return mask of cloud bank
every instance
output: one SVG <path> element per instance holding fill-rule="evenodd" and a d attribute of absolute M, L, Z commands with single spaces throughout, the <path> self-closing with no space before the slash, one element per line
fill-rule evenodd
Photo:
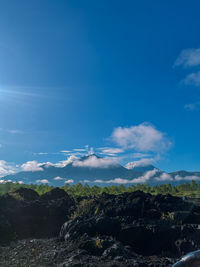
<path fill-rule="evenodd" d="M 2 177 L 10 174 L 14 174 L 16 171 L 16 167 L 9 164 L 4 160 L 0 160 L 0 177 Z"/>
<path fill-rule="evenodd" d="M 72 155 L 70 156 L 65 160 L 58 162 L 60 163 L 53 164 L 54 166 L 59 167 L 64 167 L 72 163 L 77 160 L 78 160 L 78 157 L 74 156 L 76 155 Z"/>
<path fill-rule="evenodd" d="M 34 160 L 33 161 L 29 161 L 21 165 L 21 167 L 23 170 L 24 171 L 33 171 L 31 172 L 38 171 L 43 171 L 43 168 L 41 168 L 41 164 Z"/>
<path fill-rule="evenodd" d="M 158 171 L 157 169 L 154 169 L 150 171 L 147 171 L 144 175 L 137 178 L 131 179 L 130 180 L 128 179 L 117 178 L 109 180 L 104 180 L 98 179 L 93 182 L 98 183 L 105 183 L 112 184 L 110 183 L 119 184 L 126 184 L 141 183 L 145 183 L 149 181 Z"/>
<path fill-rule="evenodd" d="M 112 166 L 116 166 L 118 163 L 118 162 L 117 158 L 113 158 L 107 157 L 103 158 L 99 158 L 94 155 L 91 155 L 91 156 L 83 161 L 79 160 L 77 160 L 73 162 L 73 166 L 78 167 L 82 167 L 99 168 L 107 168 Z"/>
<path fill-rule="evenodd" d="M 124 151 L 125 150 L 121 148 L 111 147 L 104 147 L 97 149 L 101 151 L 100 154 L 106 155 L 109 156 L 115 156 L 120 153 L 123 153 Z"/>
<path fill-rule="evenodd" d="M 112 134 L 111 138 L 113 142 L 125 149 L 133 149 L 140 152 L 161 152 L 165 151 L 170 148 L 171 144 L 172 144 L 168 139 L 165 134 L 158 130 L 152 125 L 148 123 L 143 123 L 138 125 L 129 127 L 121 127 L 115 128 Z"/>
<path fill-rule="evenodd" d="M 64 178 L 58 176 L 54 178 L 53 179 L 53 180 L 58 181 L 64 180 Z"/>
<path fill-rule="evenodd" d="M 159 177 L 155 177 L 155 180 L 158 181 L 173 181 L 173 178 L 171 177 L 172 176 L 167 173 L 162 173 Z"/>
<path fill-rule="evenodd" d="M 66 184 L 73 183 L 75 181 L 73 179 L 69 179 L 65 181 Z"/>
<path fill-rule="evenodd" d="M 156 161 L 152 158 L 143 158 L 137 161 L 130 162 L 125 165 L 125 168 L 130 169 L 134 169 L 136 167 L 144 167 L 154 163 Z"/>
<path fill-rule="evenodd" d="M 36 180 L 37 183 L 40 183 L 45 184 L 50 183 L 47 179 L 43 179 L 41 180 Z"/>

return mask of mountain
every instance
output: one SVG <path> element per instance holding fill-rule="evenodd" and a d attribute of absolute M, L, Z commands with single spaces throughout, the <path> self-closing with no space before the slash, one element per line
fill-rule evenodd
<path fill-rule="evenodd" d="M 63 185 L 65 183 L 71 183 L 86 182 L 90 184 L 98 184 L 102 185 L 117 184 L 128 184 L 128 185 L 136 183 L 148 183 L 152 185 L 168 183 L 175 184 L 187 181 L 196 180 L 200 180 L 200 172 L 195 172 L 179 171 L 168 173 L 158 169 L 152 165 L 141 166 L 135 165 L 132 162 L 124 167 L 118 163 L 112 158 L 102 158 L 94 154 L 86 156 L 79 159 L 76 158 L 71 161 L 61 165 L 46 164 L 40 165 L 40 170 L 32 171 L 24 171 L 2 177 L 2 181 L 10 180 L 13 181 L 20 181 L 24 183 L 48 183 L 52 185 L 59 186 Z"/>
<path fill-rule="evenodd" d="M 133 179 L 140 176 L 144 173 L 140 171 L 134 171 L 130 170 L 115 162 L 110 162 L 107 166 L 103 159 L 94 154 L 91 155 L 82 157 L 80 159 L 70 163 L 63 167 L 58 167 L 50 165 L 45 164 L 40 166 L 41 170 L 37 171 L 24 171 L 14 174 L 3 177 L 4 180 L 21 181 L 28 183 L 36 183 L 37 180 L 47 180 L 56 185 L 64 181 L 68 181 L 73 180 L 74 183 L 80 182 L 84 182 L 84 180 L 91 180 L 89 181 L 102 180 L 102 181 L 111 180 L 116 178 L 129 179 Z"/>
<path fill-rule="evenodd" d="M 195 176 L 200 177 L 200 172 L 191 172 L 183 170 L 179 170 L 181 171 L 177 171 L 169 173 L 172 177 L 180 176 L 181 177 L 191 177 Z"/>

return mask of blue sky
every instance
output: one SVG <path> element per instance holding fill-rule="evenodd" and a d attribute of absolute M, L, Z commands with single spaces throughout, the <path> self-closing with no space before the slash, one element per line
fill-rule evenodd
<path fill-rule="evenodd" d="M 16 1 L 0 1 L 0 157 L 3 169 L 6 164 L 10 166 L 14 164 L 21 165 L 28 161 L 47 162 L 57 162 L 62 161 L 72 154 L 83 153 L 93 150 L 103 156 L 118 157 L 121 164 L 146 158 L 159 168 L 169 171 L 181 169 L 192 170 L 200 170 L 200 141 L 200 72 L 200 34 L 199 1 L 143 1 L 74 1 L 26 0 Z M 137 145 L 136 141 L 146 144 L 146 147 Z M 78 151 L 72 149 L 85 149 L 88 151 Z M 149 134 L 156 134 L 149 139 Z M 120 134 L 116 139 L 115 133 Z M 64 150 L 69 152 L 59 152 Z"/>

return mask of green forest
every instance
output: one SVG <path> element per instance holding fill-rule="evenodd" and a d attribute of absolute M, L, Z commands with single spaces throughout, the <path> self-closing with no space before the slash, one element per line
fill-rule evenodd
<path fill-rule="evenodd" d="M 194 198 L 200 198 L 200 184 L 192 180 L 189 184 L 188 182 L 178 185 L 172 186 L 171 184 L 167 184 L 151 186 L 147 184 L 142 184 L 132 185 L 128 187 L 121 185 L 116 185 L 101 187 L 96 185 L 90 186 L 87 184 L 83 184 L 79 183 L 72 185 L 67 184 L 61 188 L 65 190 L 69 195 L 76 196 L 83 196 L 96 195 L 100 194 L 104 192 L 110 194 L 120 194 L 126 192 L 132 192 L 140 190 L 146 193 L 151 193 L 152 195 L 161 194 L 169 194 L 182 197 L 183 196 Z M 15 191 L 21 187 L 29 188 L 34 190 L 40 195 L 45 193 L 53 189 L 55 187 L 49 185 L 23 184 L 8 182 L 9 183 L 0 184 L 0 196 L 6 193 Z"/>

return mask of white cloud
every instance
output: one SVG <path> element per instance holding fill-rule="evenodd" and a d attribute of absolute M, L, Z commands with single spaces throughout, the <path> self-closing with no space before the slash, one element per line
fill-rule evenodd
<path fill-rule="evenodd" d="M 151 156 L 151 154 L 143 153 L 135 153 L 131 154 L 131 157 L 134 158 L 146 158 Z"/>
<path fill-rule="evenodd" d="M 10 174 L 14 174 L 16 172 L 16 168 L 13 166 L 9 164 L 5 161 L 4 160 L 0 160 L 0 177 L 2 177 Z"/>
<path fill-rule="evenodd" d="M 63 180 L 65 179 L 63 178 L 58 176 L 52 179 L 56 181 Z"/>
<path fill-rule="evenodd" d="M 196 48 L 198 49 L 186 49 L 182 51 L 176 60 L 174 65 L 176 66 L 191 67 L 200 66 L 200 48 Z M 200 71 L 196 71 L 187 75 L 181 82 L 182 84 L 195 86 L 199 87 L 200 85 Z M 185 105 L 184 108 L 189 111 L 193 111 L 198 110 L 200 106 L 200 102 L 196 102 L 194 103 L 190 103 Z"/>
<path fill-rule="evenodd" d="M 73 166 L 79 167 L 83 167 L 100 168 L 107 168 L 111 166 L 114 166 L 118 164 L 116 158 L 111 158 L 107 157 L 103 158 L 99 158 L 94 155 L 93 157 L 92 155 L 86 159 L 82 161 L 83 160 L 77 160 L 73 162 Z"/>
<path fill-rule="evenodd" d="M 46 179 L 41 179 L 43 180 L 36 180 L 37 184 L 38 183 L 46 184 L 50 182 Z"/>
<path fill-rule="evenodd" d="M 124 149 L 120 148 L 107 147 L 103 147 L 98 149 L 102 151 L 101 155 L 102 154 L 111 155 L 112 156 L 119 153 L 123 153 L 124 151 Z"/>
<path fill-rule="evenodd" d="M 196 181 L 200 181 L 200 177 L 198 176 L 187 176 L 183 177 L 179 175 L 176 175 L 175 178 L 176 181 L 182 181 L 180 180 L 190 181 L 195 180 Z"/>
<path fill-rule="evenodd" d="M 8 130 L 6 131 L 12 134 L 23 134 L 23 131 L 16 129 L 10 129 L 12 130 Z"/>
<path fill-rule="evenodd" d="M 8 180 L 0 179 L 0 184 L 4 184 L 10 182 L 8 183 L 13 183 L 24 184 L 24 182 L 22 181 L 16 181 Z"/>
<path fill-rule="evenodd" d="M 133 183 L 131 182 L 132 180 L 123 179 L 121 178 L 116 178 L 107 182 L 110 183 L 123 184 Z"/>
<path fill-rule="evenodd" d="M 151 177 L 155 176 L 155 175 L 158 171 L 158 169 L 154 169 L 149 171 L 148 171 L 142 176 L 138 178 L 133 179 L 132 182 L 135 183 L 143 183 L 148 182 L 148 181 Z"/>
<path fill-rule="evenodd" d="M 166 150 L 171 146 L 171 142 L 169 141 L 165 135 L 165 134 L 158 130 L 152 125 L 148 123 L 143 123 L 136 126 L 126 127 L 119 127 L 115 129 L 114 130 L 111 137 L 114 142 L 125 149 L 133 149 L 137 151 L 144 152 L 150 151 L 154 152 L 158 152 L 158 151 L 162 152 Z"/>
<path fill-rule="evenodd" d="M 125 168 L 130 169 L 134 169 L 136 167 L 144 167 L 149 165 L 155 162 L 155 159 L 151 158 L 145 158 L 141 159 L 137 161 L 130 162 L 125 165 Z"/>
<path fill-rule="evenodd" d="M 64 167 L 77 160 L 78 160 L 78 157 L 77 157 L 73 155 L 69 156 L 66 160 L 62 161 L 61 161 L 58 163 L 54 164 L 54 166 L 59 167 Z"/>
<path fill-rule="evenodd" d="M 188 75 L 186 77 L 183 81 L 186 85 L 189 85 L 200 86 L 200 71 L 192 73 L 191 73 Z"/>
<path fill-rule="evenodd" d="M 85 149 L 73 149 L 73 151 L 82 152 L 88 151 Z"/>
<path fill-rule="evenodd" d="M 119 178 L 117 178 L 110 180 L 105 180 L 107 181 L 99 179 L 98 179 L 93 182 L 97 183 L 111 183 L 122 184 L 126 184 L 131 183 L 131 180 Z"/>
<path fill-rule="evenodd" d="M 1 179 L 0 182 L 0 184 L 6 184 L 4 183 L 13 182 L 11 180 L 7 180 Z"/>
<path fill-rule="evenodd" d="M 64 153 L 71 153 L 71 151 L 69 150 L 62 150 L 59 152 Z"/>
<path fill-rule="evenodd" d="M 86 180 L 88 179 L 84 180 L 84 183 L 89 183 L 90 181 L 91 180 Z"/>
<path fill-rule="evenodd" d="M 49 167 L 52 166 L 56 165 L 50 162 L 44 162 L 42 163 L 38 163 L 39 168 L 41 166 Z"/>
<path fill-rule="evenodd" d="M 174 179 L 171 177 L 172 176 L 167 173 L 162 173 L 159 177 L 155 177 L 155 180 L 158 181 L 171 181 Z"/>
<path fill-rule="evenodd" d="M 175 62 L 175 66 L 178 66 L 191 67 L 200 65 L 200 48 L 196 49 L 186 49 L 182 51 L 178 57 Z"/>
<path fill-rule="evenodd" d="M 37 163 L 39 162 L 32 160 L 34 161 L 29 161 L 21 165 L 21 166 L 24 172 L 25 171 L 33 171 L 31 172 L 38 171 L 43 171 L 43 168 L 41 168 L 41 163 Z"/>
<path fill-rule="evenodd" d="M 157 169 L 153 169 L 155 170 L 148 171 L 142 176 L 139 177 L 134 179 L 129 180 L 127 179 L 117 178 L 109 180 L 104 180 L 98 179 L 93 182 L 97 183 L 108 183 L 108 184 L 112 183 L 119 184 L 126 184 L 139 183 L 143 183 L 148 182 L 149 179 L 155 175 L 158 171 Z"/>
<path fill-rule="evenodd" d="M 94 154 L 94 148 L 92 147 L 89 148 L 88 146 L 88 154 L 90 155 Z"/>
<path fill-rule="evenodd" d="M 187 103 L 184 107 L 185 109 L 189 111 L 195 111 L 199 110 L 200 106 L 200 101 L 197 102 L 188 104 Z"/>
<path fill-rule="evenodd" d="M 25 133 L 21 130 L 17 129 L 6 129 L 0 128 L 0 131 L 6 132 L 12 134 L 22 134 Z"/>
<path fill-rule="evenodd" d="M 93 183 L 105 183 L 108 182 L 100 179 L 98 179 L 93 181 L 95 182 Z"/>
<path fill-rule="evenodd" d="M 73 179 L 69 179 L 64 182 L 68 184 L 70 183 L 73 183 L 75 181 Z"/>

